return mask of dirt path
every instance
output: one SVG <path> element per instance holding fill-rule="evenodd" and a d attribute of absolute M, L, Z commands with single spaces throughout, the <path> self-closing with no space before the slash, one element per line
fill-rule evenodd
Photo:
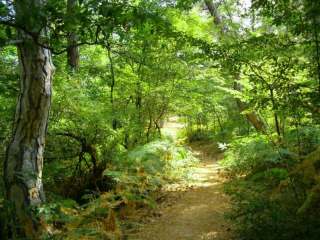
<path fill-rule="evenodd" d="M 156 217 L 141 227 L 139 232 L 129 238 L 129 240 L 231 240 L 231 230 L 224 218 L 224 214 L 229 208 L 228 199 L 223 193 L 222 188 L 223 178 L 219 172 L 220 170 L 217 161 L 222 156 L 216 151 L 212 151 L 216 146 L 201 143 L 197 143 L 190 146 L 193 152 L 201 161 L 200 165 L 195 169 L 194 176 L 194 180 L 187 189 L 182 187 L 183 191 L 179 191 L 179 186 L 175 190 L 168 193 L 169 197 L 160 208 L 160 217 Z M 183 126 L 171 119 L 169 123 L 165 126 L 167 132 L 171 132 L 172 137 L 176 137 L 178 130 Z"/>

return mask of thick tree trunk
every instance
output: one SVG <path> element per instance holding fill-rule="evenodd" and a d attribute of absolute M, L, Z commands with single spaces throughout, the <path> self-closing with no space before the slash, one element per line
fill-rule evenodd
<path fill-rule="evenodd" d="M 7 199 L 13 203 L 17 219 L 19 224 L 25 228 L 23 230 L 27 236 L 31 238 L 33 233 L 37 231 L 37 227 L 32 218 L 30 208 L 39 204 L 44 201 L 44 196 L 42 180 L 43 157 L 48 118 L 51 100 L 51 81 L 54 68 L 52 64 L 50 51 L 38 46 L 30 41 L 29 43 L 19 47 L 19 55 L 21 70 L 21 91 L 17 106 L 13 134 L 13 138 L 7 150 L 4 173 Z"/>
<path fill-rule="evenodd" d="M 12 203 L 14 220 L 13 226 L 9 226 L 13 238 L 18 235 L 28 239 L 36 239 L 39 227 L 32 209 L 36 206 L 44 201 L 44 196 L 42 180 L 43 157 L 49 112 L 51 101 L 53 67 L 50 51 L 42 47 L 35 43 L 33 38 L 23 32 L 19 32 L 23 43 L 18 46 L 19 61 L 21 70 L 20 75 L 20 95 L 17 104 L 12 139 L 7 149 L 4 168 L 4 179 L 5 183 L 7 200 Z M 28 3 L 24 1 L 16 1 L 17 19 L 24 17 L 25 12 L 28 8 Z M 35 0 L 30 3 L 33 6 L 38 6 L 43 2 Z M 35 30 L 29 32 L 37 32 Z"/>

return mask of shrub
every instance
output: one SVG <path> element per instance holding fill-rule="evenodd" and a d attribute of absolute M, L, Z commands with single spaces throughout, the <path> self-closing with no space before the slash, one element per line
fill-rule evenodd
<path fill-rule="evenodd" d="M 263 170 L 280 163 L 280 157 L 279 153 L 270 143 L 265 136 L 254 135 L 256 136 L 251 136 L 239 138 L 232 142 L 226 152 L 224 160 L 220 162 L 231 174 L 236 175 L 251 174 Z"/>
<path fill-rule="evenodd" d="M 286 134 L 285 139 L 286 144 L 292 149 L 292 151 L 300 152 L 301 155 L 305 155 L 315 150 L 316 148 L 320 143 L 320 130 L 319 126 L 315 125 L 313 126 L 305 126 L 298 129 L 296 128 L 292 129 Z"/>
<path fill-rule="evenodd" d="M 276 146 L 269 143 L 266 137 L 262 136 L 250 136 L 237 139 L 228 146 L 222 165 L 230 172 L 232 177 L 225 187 L 226 193 L 231 196 L 233 207 L 228 216 L 235 224 L 238 239 L 253 240 L 257 239 L 262 240 L 317 240 L 320 232 L 319 193 L 317 172 L 319 168 L 319 149 L 310 154 L 301 161 L 293 151 L 296 147 L 288 142 L 288 146 L 291 151 Z M 309 140 L 309 149 L 314 149 L 316 136 L 307 130 L 304 138 Z"/>

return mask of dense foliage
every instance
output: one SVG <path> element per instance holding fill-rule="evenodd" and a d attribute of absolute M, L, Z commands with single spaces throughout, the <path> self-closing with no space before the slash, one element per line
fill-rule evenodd
<path fill-rule="evenodd" d="M 157 192 L 165 183 L 187 179 L 190 169 L 196 162 L 187 149 L 176 143 L 162 132 L 163 125 L 169 116 L 178 116 L 185 125 L 180 137 L 190 142 L 199 140 L 218 143 L 226 154 L 221 164 L 226 170 L 228 177 L 226 192 L 231 196 L 233 208 L 228 217 L 236 224 L 237 239 L 298 239 L 318 239 L 320 226 L 319 217 L 320 184 L 319 180 L 320 144 L 320 2 L 311 0 L 287 1 L 283 0 L 223 1 L 164 1 L 132 0 L 120 1 L 92 0 L 44 1 L 32 0 L 27 11 L 23 11 L 23 1 L 0 1 L 0 159 L 10 159 L 10 148 L 20 112 L 15 100 L 25 94 L 23 78 L 28 72 L 22 67 L 23 49 L 32 44 L 51 52 L 54 66 L 52 102 L 47 130 L 42 181 L 47 199 L 33 209 L 32 220 L 42 226 L 42 238 L 73 239 L 86 236 L 91 239 L 119 239 L 129 210 L 155 206 Z M 7 193 L 8 187 L 6 160 L 0 164 L 5 181 L 0 183 L 1 239 L 17 238 L 21 230 L 16 230 L 13 205 Z M 42 88 L 31 84 L 34 91 Z"/>

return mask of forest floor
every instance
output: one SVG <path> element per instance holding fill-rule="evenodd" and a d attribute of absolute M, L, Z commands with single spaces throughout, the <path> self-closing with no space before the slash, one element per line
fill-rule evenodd
<path fill-rule="evenodd" d="M 197 142 L 189 145 L 193 153 L 200 161 L 194 170 L 192 179 L 188 184 L 184 183 L 177 183 L 168 185 L 164 190 L 164 199 L 158 203 L 157 212 L 145 219 L 143 224 L 133 233 L 129 234 L 127 239 L 132 240 L 228 240 L 232 239 L 232 232 L 230 224 L 225 220 L 224 215 L 228 210 L 230 206 L 228 197 L 223 192 L 223 183 L 225 180 L 217 161 L 223 157 L 215 145 L 211 143 Z M 163 131 L 175 139 L 177 139 L 178 131 L 184 126 L 175 118 L 171 118 L 165 125 Z"/>

